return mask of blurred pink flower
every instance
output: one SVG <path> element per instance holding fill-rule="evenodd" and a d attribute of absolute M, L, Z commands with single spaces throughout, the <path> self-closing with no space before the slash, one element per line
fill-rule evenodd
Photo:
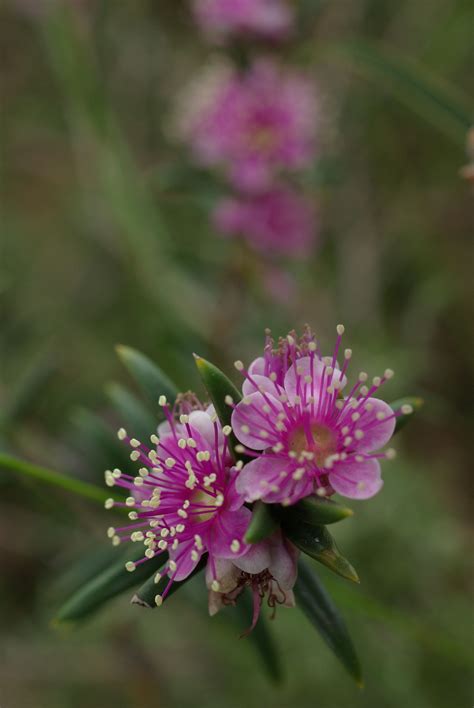
<path fill-rule="evenodd" d="M 235 187 L 243 191 L 256 192 L 268 189 L 276 175 L 282 171 L 302 169 L 313 160 L 316 116 L 315 98 L 313 88 L 307 78 L 295 71 L 283 71 L 274 63 L 266 59 L 260 59 L 245 73 L 241 74 L 234 70 L 219 67 L 206 75 L 195 87 L 193 94 L 187 96 L 187 106 L 181 106 L 182 115 L 181 122 L 183 136 L 191 145 L 197 159 L 201 164 L 222 167 L 227 176 Z"/>
<path fill-rule="evenodd" d="M 285 38 L 290 32 L 293 19 L 293 13 L 288 3 L 283 0 L 193 0 L 192 5 L 196 20 L 204 32 L 209 36 L 218 40 L 233 34 L 249 35 L 274 40 Z"/>
<path fill-rule="evenodd" d="M 305 254 L 310 250 L 314 240 L 314 212 L 309 202 L 291 189 L 281 186 L 276 187 L 262 194 L 222 199 L 214 213 L 214 222 L 217 228 L 225 234 L 238 235 L 246 239 L 253 248 L 268 255 L 273 253 L 294 256 Z"/>

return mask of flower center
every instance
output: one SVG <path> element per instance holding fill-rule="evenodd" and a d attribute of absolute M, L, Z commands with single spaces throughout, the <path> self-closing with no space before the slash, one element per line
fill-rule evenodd
<path fill-rule="evenodd" d="M 337 438 L 333 431 L 325 425 L 318 423 L 312 423 L 307 426 L 302 425 L 296 428 L 290 433 L 288 441 L 290 450 L 296 452 L 298 456 L 305 452 L 312 452 L 318 466 L 322 467 L 327 457 L 336 452 L 337 448 Z"/>
<path fill-rule="evenodd" d="M 215 513 L 218 507 L 217 501 L 218 497 L 210 492 L 200 489 L 195 491 L 190 500 L 194 512 L 201 512 L 199 513 L 193 513 L 192 519 L 193 523 L 202 523 L 210 520 Z"/>
<path fill-rule="evenodd" d="M 255 127 L 251 133 L 249 142 L 252 147 L 260 152 L 265 153 L 269 152 L 276 144 L 277 136 L 272 126 L 260 125 L 262 126 Z"/>

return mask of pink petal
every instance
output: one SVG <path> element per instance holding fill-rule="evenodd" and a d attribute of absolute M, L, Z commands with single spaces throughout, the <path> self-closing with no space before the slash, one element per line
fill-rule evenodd
<path fill-rule="evenodd" d="M 162 422 L 157 426 L 157 433 L 159 438 L 172 435 L 172 431 L 170 423 L 166 420 Z"/>
<path fill-rule="evenodd" d="M 243 538 L 247 530 L 251 516 L 251 511 L 245 507 L 241 507 L 238 511 L 223 510 L 218 514 L 210 532 L 210 537 L 208 541 L 209 550 L 214 556 L 222 558 L 236 558 L 246 552 L 247 546 L 244 542 Z M 232 550 L 231 547 L 234 541 L 238 541 L 238 550 Z"/>
<path fill-rule="evenodd" d="M 280 532 L 272 536 L 269 540 L 270 545 L 271 561 L 270 565 L 268 566 L 271 573 L 280 586 L 282 590 L 289 590 L 294 586 L 297 576 L 297 565 L 298 551 L 290 544 L 284 540 Z"/>
<path fill-rule="evenodd" d="M 265 541 L 250 546 L 246 554 L 242 556 L 235 561 L 235 565 L 245 572 L 252 574 L 258 574 L 269 567 L 271 560 L 271 552 L 269 543 Z"/>
<path fill-rule="evenodd" d="M 315 356 L 312 360 L 310 356 L 297 359 L 296 362 L 289 367 L 284 380 L 284 387 L 290 401 L 294 401 L 295 396 L 303 396 L 306 400 L 311 396 L 318 398 L 321 378 L 326 366 Z M 306 376 L 311 376 L 312 382 L 308 383 L 304 380 Z"/>
<path fill-rule="evenodd" d="M 289 461 L 283 458 L 268 456 L 263 455 L 245 465 L 237 478 L 236 483 L 237 491 L 245 496 L 246 501 L 251 502 L 260 499 L 265 498 L 271 490 L 270 486 L 279 482 L 283 477 L 282 473 L 288 469 Z"/>
<path fill-rule="evenodd" d="M 241 508 L 245 501 L 245 497 L 237 488 L 237 479 L 239 478 L 240 472 L 235 467 L 230 470 L 230 479 L 225 494 L 225 508 L 231 511 L 235 511 Z"/>
<path fill-rule="evenodd" d="M 274 425 L 276 421 L 276 416 L 284 409 L 280 401 L 269 394 L 254 393 L 246 397 L 248 402 L 240 402 L 233 411 L 232 418 L 232 427 L 236 436 L 240 442 L 252 449 L 258 450 L 262 450 L 275 444 L 279 438 L 278 431 L 275 430 Z M 261 433 L 262 429 L 268 436 L 262 438 Z M 272 412 L 268 413 L 264 410 L 269 406 Z"/>
<path fill-rule="evenodd" d="M 381 477 L 381 471 L 379 462 L 375 459 L 370 459 L 360 462 L 343 462 L 338 464 L 329 474 L 329 481 L 334 490 L 344 496 L 355 499 L 366 499 L 372 497 L 380 490 L 383 485 Z"/>
<path fill-rule="evenodd" d="M 250 395 L 259 391 L 271 394 L 273 397 L 278 396 L 278 389 L 273 381 L 269 378 L 263 375 L 255 374 L 250 374 L 251 380 L 247 378 L 243 381 L 242 391 L 244 396 Z"/>
<path fill-rule="evenodd" d="M 366 402 L 372 406 L 370 411 L 365 410 L 357 424 L 357 428 L 363 429 L 364 437 L 356 443 L 357 451 L 366 452 L 371 452 L 379 449 L 388 443 L 394 432 L 396 421 L 391 408 L 385 401 L 374 398 L 369 398 Z M 381 421 L 377 419 L 377 414 L 385 414 L 385 419 Z"/>
<path fill-rule="evenodd" d="M 205 573 L 207 587 L 211 588 L 212 582 L 216 579 L 219 583 L 221 593 L 227 593 L 233 590 L 236 586 L 240 571 L 230 559 L 214 558 L 208 560 Z"/>
<path fill-rule="evenodd" d="M 198 431 L 204 440 L 213 448 L 215 444 L 215 427 L 209 414 L 204 411 L 196 410 L 189 413 L 189 424 L 193 429 Z"/>
<path fill-rule="evenodd" d="M 263 376 L 265 373 L 265 361 L 264 357 L 258 357 L 250 364 L 248 368 L 248 372 L 252 375 L 258 374 Z"/>
<path fill-rule="evenodd" d="M 203 551 L 197 551 L 197 559 L 193 560 L 191 556 L 192 551 L 196 550 L 193 542 L 185 542 L 179 545 L 175 550 L 169 549 L 169 558 L 177 563 L 177 569 L 175 573 L 168 571 L 169 576 L 173 575 L 174 580 L 179 581 L 185 579 L 193 571 L 200 559 Z"/>

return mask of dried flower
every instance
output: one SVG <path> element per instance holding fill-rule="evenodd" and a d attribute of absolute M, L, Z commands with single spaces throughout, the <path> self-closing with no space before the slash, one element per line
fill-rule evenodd
<path fill-rule="evenodd" d="M 253 597 L 253 615 L 251 629 L 256 625 L 262 604 L 265 599 L 269 607 L 276 609 L 277 605 L 292 607 L 295 603 L 292 589 L 296 581 L 298 550 L 278 531 L 269 538 L 250 547 L 244 555 L 234 560 L 226 559 L 216 560 L 215 577 L 211 574 L 209 564 L 206 573 L 206 579 L 209 590 L 209 613 L 214 616 L 224 605 L 233 605 L 246 586 L 251 590 Z"/>

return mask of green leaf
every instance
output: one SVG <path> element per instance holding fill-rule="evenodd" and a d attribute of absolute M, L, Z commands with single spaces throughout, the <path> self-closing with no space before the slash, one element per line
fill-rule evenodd
<path fill-rule="evenodd" d="M 324 640 L 359 686 L 363 686 L 360 664 L 353 644 L 344 621 L 316 574 L 304 560 L 300 559 L 298 566 L 298 576 L 294 590 L 297 604 L 316 628 Z"/>
<path fill-rule="evenodd" d="M 104 604 L 119 594 L 140 584 L 163 565 L 167 557 L 166 551 L 136 567 L 132 573 L 125 568 L 125 562 L 131 560 L 137 560 L 143 557 L 143 548 L 140 543 L 140 548 L 129 548 L 125 554 L 121 554 L 120 560 L 117 560 L 94 578 L 78 589 L 60 609 L 54 621 L 55 624 L 72 623 L 83 619 L 100 609 Z"/>
<path fill-rule="evenodd" d="M 254 645 L 256 651 L 261 658 L 264 666 L 270 678 L 277 683 L 281 682 L 283 676 L 283 672 L 280 657 L 268 626 L 269 625 L 261 609 L 258 621 L 254 629 L 249 633 L 245 635 L 245 640 Z M 244 632 L 248 628 L 251 623 L 253 611 L 253 599 L 250 590 L 245 590 L 239 597 L 235 608 L 238 618 L 239 624 Z"/>
<path fill-rule="evenodd" d="M 164 395 L 170 402 L 174 402 L 178 393 L 176 386 L 161 369 L 146 356 L 137 350 L 124 345 L 118 345 L 116 349 L 118 356 L 133 378 L 143 393 L 153 406 L 157 407 L 159 396 Z"/>
<path fill-rule="evenodd" d="M 420 410 L 424 404 L 423 399 L 418 397 L 404 397 L 406 398 L 399 399 L 389 404 L 393 411 L 396 412 L 400 411 L 402 407 L 406 406 L 412 409 L 411 412 L 403 413 L 397 417 L 394 434 L 400 431 L 413 416 L 416 412 Z"/>
<path fill-rule="evenodd" d="M 106 388 L 106 393 L 112 402 L 124 425 L 132 436 L 146 443 L 149 441 L 150 435 L 156 431 L 157 420 L 153 415 L 141 401 L 124 387 L 117 383 L 111 383 Z"/>
<path fill-rule="evenodd" d="M 331 570 L 345 578 L 354 582 L 359 583 L 359 578 L 355 570 L 349 562 L 340 552 L 333 538 L 327 530 L 325 526 L 314 526 L 294 519 L 285 518 L 282 523 L 282 527 L 287 537 L 303 552 L 326 566 Z"/>
<path fill-rule="evenodd" d="M 30 463 L 6 454 L 0 454 L 0 468 L 18 473 L 37 480 L 43 483 L 61 488 L 67 491 L 77 495 L 103 504 L 108 497 L 107 491 L 94 485 L 56 471 Z"/>
<path fill-rule="evenodd" d="M 144 299 L 154 304 L 164 328 L 191 331 L 200 337 L 211 338 L 210 325 L 215 304 L 202 278 L 194 278 L 189 269 L 185 270 L 172 255 L 174 231 L 167 228 L 166 221 L 148 184 L 137 164 L 104 89 L 95 58 L 93 33 L 81 33 L 73 10 L 68 3 L 50 3 L 52 9 L 38 17 L 37 27 L 43 40 L 46 58 L 49 62 L 52 75 L 58 82 L 65 108 L 65 116 L 71 135 L 72 144 L 82 145 L 86 143 L 91 150 L 74 150 L 77 163 L 78 191 L 85 213 L 96 198 L 100 199 L 108 219 L 113 223 L 115 237 L 113 247 L 128 273 L 133 276 L 137 290 Z"/>
<path fill-rule="evenodd" d="M 73 412 L 72 418 L 74 442 L 81 451 L 86 453 L 88 462 L 93 471 L 100 474 L 100 479 L 103 484 L 103 473 L 106 468 L 117 467 L 126 470 L 130 464 L 130 460 L 128 448 L 118 440 L 117 435 L 104 421 L 101 417 L 85 409 L 79 408 Z"/>
<path fill-rule="evenodd" d="M 153 576 L 149 577 L 132 598 L 131 603 L 150 609 L 157 608 L 156 597 L 161 596 L 169 582 L 170 578 L 166 575 L 156 581 L 156 573 Z M 190 575 L 182 581 L 175 581 L 171 586 L 166 596 L 165 601 L 196 575 L 203 570 L 207 562 L 207 555 L 202 557 Z"/>
<path fill-rule="evenodd" d="M 244 538 L 245 542 L 252 544 L 260 542 L 269 536 L 278 528 L 279 524 L 268 505 L 260 501 L 256 501 L 253 506 L 251 520 Z"/>
<path fill-rule="evenodd" d="M 296 523 L 299 521 L 313 525 L 325 525 L 335 523 L 354 515 L 352 510 L 333 501 L 328 499 L 322 498 L 316 495 L 312 495 L 305 498 L 290 507 L 281 507 L 280 513 L 283 518 L 293 519 Z"/>
<path fill-rule="evenodd" d="M 242 398 L 241 394 L 230 380 L 220 369 L 210 362 L 194 353 L 196 365 L 204 385 L 215 408 L 218 417 L 223 427 L 231 424 L 232 407 L 226 403 L 226 397 L 230 397 L 235 404 L 239 403 Z M 233 433 L 229 437 L 232 451 L 239 442 Z"/>
<path fill-rule="evenodd" d="M 24 415 L 27 414 L 31 406 L 38 397 L 53 374 L 56 368 L 56 363 L 50 354 L 43 353 L 31 362 L 24 373 L 10 392 L 6 402 L 0 412 L 0 428 L 7 430 L 18 420 Z"/>
<path fill-rule="evenodd" d="M 472 122 L 472 108 L 467 97 L 432 74 L 425 68 L 392 48 L 362 40 L 329 48 L 329 54 L 344 64 L 352 71 L 371 81 L 384 91 L 388 92 L 395 98 L 434 126 L 461 147 L 464 148 L 467 132 Z"/>

